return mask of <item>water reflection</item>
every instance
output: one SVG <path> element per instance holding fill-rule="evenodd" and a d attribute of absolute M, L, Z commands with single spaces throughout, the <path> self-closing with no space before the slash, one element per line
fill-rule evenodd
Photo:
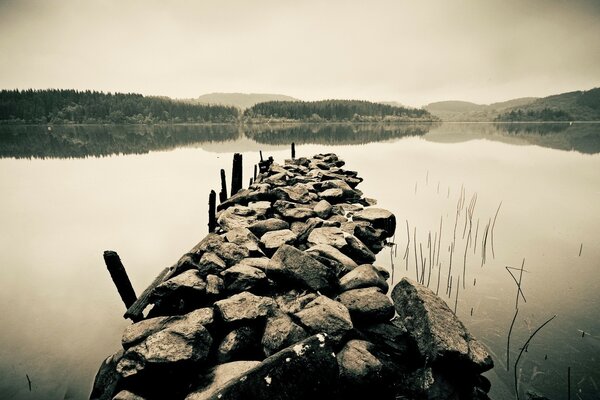
<path fill-rule="evenodd" d="M 0 125 L 0 158 L 81 158 L 91 156 L 97 157 L 118 154 L 137 154 L 174 149 L 181 147 L 198 146 L 210 151 L 220 152 L 218 143 L 227 144 L 227 150 L 254 151 L 262 145 L 269 146 L 289 145 L 292 141 L 298 144 L 351 145 L 391 141 L 409 137 L 418 136 L 430 141 L 446 143 L 456 143 L 476 139 L 484 139 L 513 144 L 525 144 L 590 154 L 600 153 L 600 124 L 586 123 L 546 123 L 542 124 L 524 123 L 366 124 L 298 124 L 285 124 L 237 125 L 233 124 L 211 125 L 73 125 L 54 126 L 50 131 L 46 126 L 26 126 Z"/>

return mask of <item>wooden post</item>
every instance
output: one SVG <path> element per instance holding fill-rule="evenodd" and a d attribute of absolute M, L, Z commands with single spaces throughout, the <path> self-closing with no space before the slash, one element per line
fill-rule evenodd
<path fill-rule="evenodd" d="M 242 177 L 243 173 L 242 166 L 242 155 L 239 153 L 235 153 L 233 158 L 232 177 L 231 196 L 235 195 L 238 191 L 242 189 Z"/>
<path fill-rule="evenodd" d="M 249 185 L 250 187 L 253 183 L 253 178 L 250 178 L 249 181 Z"/>
<path fill-rule="evenodd" d="M 216 228 L 217 223 L 216 222 L 216 192 L 212 189 L 209 195 L 209 218 L 208 227 L 209 233 L 214 232 Z"/>
<path fill-rule="evenodd" d="M 262 163 L 263 159 L 262 150 L 259 150 L 260 160 Z"/>
<path fill-rule="evenodd" d="M 254 168 L 253 179 L 255 182 L 257 175 L 257 166 L 258 165 L 254 164 Z"/>
<path fill-rule="evenodd" d="M 294 159 L 295 159 L 295 144 L 293 141 L 291 144 L 291 158 Z"/>
<path fill-rule="evenodd" d="M 226 179 L 225 170 L 221 168 L 220 172 L 221 182 L 221 190 L 219 194 L 219 198 L 221 204 L 223 202 L 228 199 L 227 198 L 227 192 Z"/>
<path fill-rule="evenodd" d="M 107 250 L 103 254 L 104 260 L 108 270 L 122 300 L 128 309 L 137 299 L 137 297 L 118 254 L 114 251 Z"/>

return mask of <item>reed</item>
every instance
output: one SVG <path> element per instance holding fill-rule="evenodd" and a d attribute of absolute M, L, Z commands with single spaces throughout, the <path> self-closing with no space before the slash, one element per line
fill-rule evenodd
<path fill-rule="evenodd" d="M 520 400 L 518 389 L 518 381 L 517 370 L 518 364 L 523 353 L 527 348 L 529 344 L 533 338 L 539 331 L 556 317 L 556 315 L 550 318 L 537 328 L 530 336 L 521 349 L 517 358 L 514 365 L 514 386 L 516 398 L 518 400 Z"/>
<path fill-rule="evenodd" d="M 432 247 L 431 236 L 431 232 L 429 232 L 428 239 L 429 260 L 428 270 L 427 287 L 429 287 L 431 275 L 432 265 Z"/>
<path fill-rule="evenodd" d="M 510 368 L 510 363 L 509 365 L 510 359 L 510 341 L 512 332 L 518 313 L 518 308 L 517 308 L 514 315 L 510 325 L 507 337 L 506 359 L 506 364 L 507 372 L 508 372 Z"/>
<path fill-rule="evenodd" d="M 581 256 L 582 252 L 583 243 L 581 243 L 579 251 L 579 258 Z"/>
<path fill-rule="evenodd" d="M 478 217 L 476 228 L 476 230 L 474 242 L 474 249 L 473 253 L 476 254 L 477 247 L 477 243 L 479 227 L 479 219 Z"/>
<path fill-rule="evenodd" d="M 422 243 L 419 243 L 420 252 L 421 270 L 421 279 L 420 283 L 423 284 L 424 284 L 425 267 L 425 263 L 423 257 L 422 247 Z"/>
<path fill-rule="evenodd" d="M 419 277 L 418 262 L 417 257 L 416 238 L 416 226 L 414 227 L 413 236 L 414 252 L 415 260 L 416 278 L 417 282 L 419 281 Z"/>
<path fill-rule="evenodd" d="M 456 316 L 457 308 L 457 304 L 459 292 L 460 284 L 460 276 L 458 276 L 458 280 L 456 288 L 456 292 L 454 308 L 454 313 Z"/>
<path fill-rule="evenodd" d="M 406 267 L 406 271 L 408 271 L 408 260 L 410 249 L 410 241 L 411 243 L 409 225 L 408 220 L 406 220 L 407 236 L 407 244 L 403 258 L 404 260 L 405 258 Z"/>
<path fill-rule="evenodd" d="M 440 217 L 439 235 L 438 242 L 438 246 L 436 264 L 440 265 L 439 264 L 439 261 L 440 249 L 442 237 L 442 231 L 443 215 L 441 216 Z"/>
<path fill-rule="evenodd" d="M 493 222 L 491 229 L 491 243 L 492 255 L 495 260 L 494 241 L 494 230 L 497 217 L 500 210 L 501 204 L 502 206 L 502 201 L 501 201 L 497 209 L 494 217 Z"/>
<path fill-rule="evenodd" d="M 441 276 L 441 265 L 438 265 L 438 275 L 436 291 L 436 297 L 439 293 L 439 289 Z"/>

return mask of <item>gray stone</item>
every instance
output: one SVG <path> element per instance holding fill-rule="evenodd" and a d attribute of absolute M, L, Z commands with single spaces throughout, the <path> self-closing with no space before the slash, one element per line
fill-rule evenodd
<path fill-rule="evenodd" d="M 383 249 L 383 242 L 387 236 L 386 232 L 382 229 L 375 229 L 370 226 L 366 226 L 356 225 L 352 233 L 368 247 L 372 252 L 377 253 Z"/>
<path fill-rule="evenodd" d="M 271 202 L 269 201 L 259 201 L 257 202 L 252 202 L 248 204 L 248 207 L 253 210 L 254 210 L 256 216 L 259 217 L 263 217 L 267 215 L 271 207 Z"/>
<path fill-rule="evenodd" d="M 224 270 L 227 267 L 225 262 L 221 258 L 211 251 L 212 252 L 205 252 L 200 259 L 198 265 L 198 269 L 201 276 L 206 276 L 210 274 L 217 274 Z"/>
<path fill-rule="evenodd" d="M 407 330 L 404 326 L 397 318 L 389 322 L 366 325 L 359 330 L 367 340 L 380 347 L 389 354 L 398 359 L 410 360 L 416 364 L 420 362 L 418 355 L 415 351 L 415 344 Z"/>
<path fill-rule="evenodd" d="M 229 231 L 225 234 L 226 239 L 230 242 L 246 248 L 249 250 L 250 254 L 263 254 L 259 246 L 259 240 L 251 231 L 246 228 L 236 228 Z"/>
<path fill-rule="evenodd" d="M 224 289 L 224 281 L 218 276 L 212 274 L 206 275 L 206 284 L 207 282 L 206 291 L 206 295 L 213 296 L 217 297 L 221 295 Z"/>
<path fill-rule="evenodd" d="M 121 342 L 124 348 L 126 349 L 141 342 L 152 334 L 171 327 L 183 324 L 201 325 L 205 326 L 213 323 L 213 312 L 212 308 L 201 308 L 180 316 L 171 316 L 150 318 L 127 326 L 123 334 Z"/>
<path fill-rule="evenodd" d="M 152 293 L 153 299 L 171 298 L 175 296 L 185 299 L 200 298 L 206 293 L 206 283 L 202 278 L 198 270 L 188 270 L 162 283 L 155 288 Z"/>
<path fill-rule="evenodd" d="M 251 258 L 246 258 L 241 261 L 238 265 L 244 265 L 256 268 L 265 271 L 267 268 L 268 264 L 270 261 L 270 259 L 266 257 L 257 257 L 259 258 L 249 257 Z"/>
<path fill-rule="evenodd" d="M 162 330 L 149 336 L 142 342 L 128 349 L 118 363 L 116 369 L 123 378 L 130 378 L 152 373 L 155 368 L 185 368 L 205 360 L 208 355 L 212 342 L 212 338 L 204 326 L 199 324 L 179 324 L 168 329 Z"/>
<path fill-rule="evenodd" d="M 379 288 L 373 287 L 366 288 L 354 289 L 341 293 L 338 298 L 340 302 L 346 306 L 350 313 L 353 322 L 357 324 L 363 324 L 389 321 L 394 315 L 394 307 L 388 296 L 382 293 Z"/>
<path fill-rule="evenodd" d="M 344 237 L 344 232 L 339 228 L 331 227 L 314 228 L 307 239 L 309 245 L 313 246 L 321 244 L 329 245 L 338 249 L 341 249 L 347 245 L 346 241 Z"/>
<path fill-rule="evenodd" d="M 290 227 L 289 223 L 281 219 L 273 218 L 265 220 L 257 221 L 248 226 L 248 229 L 258 237 L 262 237 L 266 232 L 279 230 L 283 229 L 287 229 Z"/>
<path fill-rule="evenodd" d="M 340 280 L 340 290 L 345 291 L 353 289 L 369 287 L 379 287 L 386 294 L 389 288 L 385 279 L 376 268 L 369 264 L 363 264 L 345 275 Z"/>
<path fill-rule="evenodd" d="M 247 227 L 257 220 L 256 211 L 248 207 L 240 205 L 235 205 L 221 211 L 217 219 L 217 223 L 226 231 L 228 231 L 237 228 L 245 228 Z"/>
<path fill-rule="evenodd" d="M 238 379 L 232 380 L 208 399 L 212 400 L 252 399 L 257 400 L 296 400 L 333 398 L 338 385 L 339 372 L 331 341 L 324 335 L 315 335 L 283 350 L 266 359 L 260 364 Z"/>
<path fill-rule="evenodd" d="M 290 187 L 282 187 L 274 189 L 273 193 L 276 198 L 282 200 L 286 200 L 290 201 L 304 204 L 309 203 L 311 199 L 309 193 L 305 185 L 300 184 L 295 185 Z"/>
<path fill-rule="evenodd" d="M 493 368 L 492 358 L 481 344 L 469 334 L 467 330 L 442 299 L 436 296 L 434 292 L 422 285 L 404 277 L 394 288 L 391 296 L 400 319 L 414 338 L 421 354 L 435 365 L 446 366 L 453 368 L 461 368 L 478 374 Z"/>
<path fill-rule="evenodd" d="M 273 206 L 284 218 L 294 220 L 305 220 L 312 217 L 316 216 L 315 212 L 310 208 L 308 206 L 292 202 L 281 200 L 277 200 Z"/>
<path fill-rule="evenodd" d="M 312 255 L 315 254 L 319 256 L 327 258 L 332 259 L 342 264 L 346 271 L 351 271 L 359 266 L 350 258 L 334 247 L 326 244 L 318 244 L 309 248 L 306 252 Z"/>
<path fill-rule="evenodd" d="M 379 208 L 369 207 L 363 210 L 358 212 L 353 215 L 353 220 L 358 221 L 362 220 L 371 223 L 372 227 L 378 229 L 383 229 L 387 233 L 387 237 L 393 236 L 396 226 L 396 219 L 393 213 L 387 210 Z"/>
<path fill-rule="evenodd" d="M 348 309 L 341 303 L 333 300 L 325 296 L 321 295 L 314 300 L 307 304 L 305 308 L 295 314 L 303 326 L 305 326 L 312 333 L 324 332 L 331 336 L 340 337 L 353 328 L 353 324 Z"/>
<path fill-rule="evenodd" d="M 315 291 L 329 291 L 335 288 L 337 284 L 337 279 L 334 271 L 333 271 L 307 254 L 289 245 L 282 245 L 274 254 L 268 266 L 268 275 L 274 279 L 284 280 Z"/>
<path fill-rule="evenodd" d="M 288 229 L 284 229 L 282 230 L 271 231 L 264 234 L 261 238 L 261 242 L 262 242 L 267 253 L 269 254 L 273 253 L 276 249 L 280 247 L 284 244 L 292 244 L 296 241 L 297 237 L 295 233 Z"/>
<path fill-rule="evenodd" d="M 263 288 L 267 283 L 267 278 L 265 273 L 259 269 L 246 265 L 242 262 L 233 266 L 233 267 L 226 269 L 222 274 L 225 288 L 231 293 L 237 293 L 245 291 L 252 291 Z"/>
<path fill-rule="evenodd" d="M 218 365 L 212 368 L 207 374 L 203 376 L 195 387 L 195 389 L 186 396 L 185 400 L 207 400 L 228 383 L 238 379 L 243 376 L 246 372 L 260 364 L 260 361 L 235 361 Z"/>
<path fill-rule="evenodd" d="M 212 250 L 225 262 L 227 266 L 232 266 L 237 263 L 250 256 L 250 251 L 245 247 L 237 245 L 238 244 L 224 242 L 219 246 Z"/>
<path fill-rule="evenodd" d="M 326 200 L 322 200 L 317 203 L 313 209 L 316 215 L 321 218 L 325 219 L 329 217 L 331 215 L 332 211 L 332 205 Z"/>
<path fill-rule="evenodd" d="M 253 320 L 266 317 L 272 314 L 276 308 L 276 304 L 274 300 L 268 297 L 257 296 L 247 292 L 242 292 L 225 299 L 215 302 L 214 305 L 222 320 L 228 323 L 239 321 L 244 321 Z"/>
<path fill-rule="evenodd" d="M 370 264 L 376 261 L 376 257 L 370 249 L 363 243 L 359 239 L 352 235 L 345 233 L 344 238 L 347 244 L 342 250 L 342 251 L 360 264 Z"/>
<path fill-rule="evenodd" d="M 306 338 L 307 335 L 303 328 L 292 321 L 290 317 L 285 314 L 281 314 L 279 315 L 268 319 L 263 336 L 261 341 L 265 355 L 269 356 L 281 350 Z"/>
<path fill-rule="evenodd" d="M 233 330 L 226 335 L 218 346 L 216 354 L 218 364 L 237 360 L 250 359 L 259 357 L 259 346 L 260 336 L 255 328 L 243 326 Z"/>

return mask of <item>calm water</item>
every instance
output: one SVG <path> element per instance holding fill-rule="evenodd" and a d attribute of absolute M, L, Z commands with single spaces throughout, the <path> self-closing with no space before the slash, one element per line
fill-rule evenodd
<path fill-rule="evenodd" d="M 517 370 L 521 390 L 535 390 L 553 398 L 567 398 L 567 367 L 571 367 L 572 398 L 598 399 L 600 380 L 600 282 L 600 125 L 541 125 L 448 124 L 435 126 L 367 126 L 323 125 L 242 129 L 236 126 L 122 127 L 57 127 L 49 134 L 44 127 L 0 127 L 0 341 L 0 398 L 29 399 L 86 399 L 99 362 L 119 347 L 122 330 L 129 323 L 121 318 L 124 308 L 102 262 L 102 250 L 117 249 L 139 294 L 161 269 L 175 261 L 207 233 L 207 192 L 218 188 L 220 167 L 230 171 L 233 151 L 243 153 L 247 180 L 260 150 L 281 162 L 289 155 L 289 142 L 296 141 L 298 156 L 310 156 L 319 152 L 335 152 L 365 179 L 359 189 L 396 214 L 398 225 L 394 248 L 381 251 L 378 262 L 394 269 L 394 280 L 415 274 L 425 265 L 425 280 L 436 291 L 439 274 L 439 292 L 475 335 L 493 352 L 497 367 L 490 373 L 493 399 L 513 398 L 513 365 L 521 346 L 535 329 L 553 315 L 558 316 L 537 334 L 521 357 Z M 521 298 L 512 334 L 509 373 L 506 369 L 506 338 L 515 310 L 516 286 L 505 267 L 519 268 L 525 258 L 522 286 L 526 302 Z M 482 267 L 482 247 L 485 228 L 489 224 L 486 260 Z M 446 295 L 451 249 L 452 253 L 452 292 Z M 438 241 L 440 250 L 429 270 L 430 250 Z M 493 231 L 493 255 L 491 249 L 491 224 L 501 202 Z M 470 242 L 468 221 L 470 204 L 472 227 Z M 407 258 L 407 224 L 411 239 Z M 33 383 L 30 393 L 26 373 Z"/>

